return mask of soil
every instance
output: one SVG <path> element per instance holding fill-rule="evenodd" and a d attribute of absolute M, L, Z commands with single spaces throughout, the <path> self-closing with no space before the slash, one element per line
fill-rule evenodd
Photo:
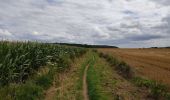
<path fill-rule="evenodd" d="M 89 65 L 87 65 L 84 71 L 83 80 L 83 92 L 84 100 L 89 100 L 88 92 L 87 79 L 87 72 Z"/>

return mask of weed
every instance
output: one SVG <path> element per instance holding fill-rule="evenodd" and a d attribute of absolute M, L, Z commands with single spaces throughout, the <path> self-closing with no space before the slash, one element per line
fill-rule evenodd
<path fill-rule="evenodd" d="M 169 98 L 169 94 L 166 86 L 162 84 L 152 80 L 149 80 L 138 77 L 135 77 L 133 80 L 133 81 L 137 86 L 144 87 L 148 88 L 150 91 L 151 97 L 157 100 L 162 97 L 167 98 Z"/>
<path fill-rule="evenodd" d="M 117 59 L 115 59 L 117 58 L 106 54 L 100 53 L 99 52 L 99 56 L 106 59 L 106 61 L 110 63 L 110 65 L 115 67 L 115 68 L 118 72 L 120 74 L 124 77 L 127 78 L 132 78 L 133 77 L 133 73 L 129 65 L 126 63 Z"/>

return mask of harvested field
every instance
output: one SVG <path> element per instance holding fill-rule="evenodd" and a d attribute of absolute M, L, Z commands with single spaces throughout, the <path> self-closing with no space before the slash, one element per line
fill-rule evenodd
<path fill-rule="evenodd" d="M 170 49 L 97 49 L 100 51 L 104 53 L 107 53 L 117 57 L 122 60 L 129 64 L 133 69 L 136 75 L 144 76 L 144 77 L 155 80 L 159 82 L 161 82 L 168 85 L 170 88 Z"/>

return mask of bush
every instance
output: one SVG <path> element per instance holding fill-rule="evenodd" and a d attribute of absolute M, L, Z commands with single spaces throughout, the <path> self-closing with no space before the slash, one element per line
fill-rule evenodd
<path fill-rule="evenodd" d="M 157 100 L 162 96 L 165 96 L 163 95 L 167 92 L 166 88 L 167 87 L 163 85 L 156 82 L 154 82 L 152 86 L 151 84 L 150 90 L 151 88 L 151 94 L 153 97 L 154 98 Z"/>
<path fill-rule="evenodd" d="M 132 72 L 130 66 L 126 64 L 126 63 L 122 61 L 123 62 L 121 62 L 117 65 L 116 69 L 119 70 L 123 77 L 128 78 L 132 78 Z"/>

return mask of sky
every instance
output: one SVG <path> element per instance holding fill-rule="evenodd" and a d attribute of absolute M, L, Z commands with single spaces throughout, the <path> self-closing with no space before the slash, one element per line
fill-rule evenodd
<path fill-rule="evenodd" d="M 170 46 L 170 0 L 0 0 L 0 40 L 22 41 L 29 40 L 29 41 L 52 42 L 57 42 L 80 43 L 87 44 L 108 45 L 112 45 L 122 47 L 128 47 L 132 48 L 139 47 Z"/>

